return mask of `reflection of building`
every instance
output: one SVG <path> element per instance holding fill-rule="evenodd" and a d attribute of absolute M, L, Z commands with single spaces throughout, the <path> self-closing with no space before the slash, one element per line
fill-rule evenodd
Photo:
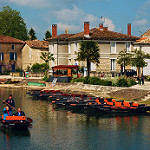
<path fill-rule="evenodd" d="M 14 69 L 21 68 L 22 66 L 22 48 L 24 44 L 24 41 L 21 41 L 21 40 L 10 37 L 11 36 L 0 35 L 0 72 L 2 72 L 6 69 L 11 71 L 13 72 L 16 70 Z"/>
<path fill-rule="evenodd" d="M 44 63 L 44 61 L 40 58 L 41 54 L 41 52 L 48 52 L 48 42 L 46 41 L 32 40 L 34 41 L 26 41 L 26 43 L 22 50 L 22 58 L 23 66 L 23 70 L 26 70 L 29 65 L 30 68 L 33 64 L 38 63 Z"/>
<path fill-rule="evenodd" d="M 147 31 L 142 35 L 141 34 L 141 38 L 134 43 L 134 49 L 140 49 L 141 47 L 141 50 L 148 54 L 150 54 L 150 29 Z M 146 75 L 150 75 L 150 59 L 149 59 L 144 60 L 146 61 L 148 65 L 147 66 L 143 68 L 143 74 Z"/>
<path fill-rule="evenodd" d="M 84 25 L 84 31 L 79 33 L 73 34 L 69 34 L 66 30 L 66 34 L 57 35 L 57 25 L 53 24 L 52 27 L 52 38 L 47 39 L 48 42 L 49 40 L 49 51 L 54 54 L 55 60 L 56 61 L 51 62 L 51 66 L 62 65 L 75 65 L 86 66 L 86 63 L 81 61 L 82 62 L 77 62 L 77 55 L 76 55 L 80 47 L 79 43 L 82 41 L 87 40 L 93 40 L 97 42 L 98 42 L 100 50 L 100 64 L 98 68 L 93 62 L 91 65 L 91 71 L 103 72 L 120 71 L 120 67 L 117 63 L 117 60 L 119 52 L 125 49 L 129 52 L 134 49 L 133 48 L 133 42 L 137 40 L 139 38 L 132 36 L 131 35 L 131 24 L 128 24 L 128 34 L 124 34 L 116 32 L 110 31 L 107 27 L 103 27 L 103 24 L 101 24 L 97 27 L 92 29 L 89 28 L 89 22 L 85 22 Z"/>

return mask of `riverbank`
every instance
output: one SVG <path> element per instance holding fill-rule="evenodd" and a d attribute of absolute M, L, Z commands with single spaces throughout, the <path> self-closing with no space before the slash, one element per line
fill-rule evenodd
<path fill-rule="evenodd" d="M 150 82 L 145 82 L 145 85 L 137 85 L 130 87 L 114 87 L 108 86 L 92 85 L 80 83 L 56 83 L 55 87 L 52 87 L 50 82 L 48 82 L 47 81 L 46 86 L 31 86 L 27 85 L 28 80 L 25 80 L 25 81 L 21 83 L 9 84 L 0 84 L 0 87 L 7 88 L 23 88 L 28 90 L 35 89 L 35 90 L 38 89 L 42 90 L 46 89 L 51 90 L 60 90 L 69 93 L 77 93 L 86 94 L 99 97 L 103 97 L 112 98 L 120 100 L 124 100 L 135 101 L 145 103 L 150 103 Z M 38 80 L 39 82 L 39 79 Z"/>

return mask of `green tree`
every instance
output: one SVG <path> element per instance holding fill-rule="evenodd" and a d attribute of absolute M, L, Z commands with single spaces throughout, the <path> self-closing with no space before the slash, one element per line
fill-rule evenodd
<path fill-rule="evenodd" d="M 150 55 L 149 54 L 145 54 L 145 52 L 144 52 L 140 49 L 138 50 L 136 49 L 133 51 L 134 55 L 132 59 L 132 65 L 137 67 L 137 69 L 138 73 L 136 74 L 140 75 L 141 74 L 140 69 L 141 68 L 148 66 L 147 65 L 147 64 L 145 60 L 146 59 L 150 59 Z"/>
<path fill-rule="evenodd" d="M 88 77 L 90 77 L 90 66 L 91 62 L 97 63 L 96 64 L 97 66 L 100 62 L 99 60 L 100 56 L 100 52 L 99 52 L 100 50 L 97 42 L 93 41 L 84 41 L 80 43 L 80 49 L 78 53 L 77 54 L 77 60 L 81 61 L 85 61 L 86 59 L 87 63 L 87 69 Z"/>
<path fill-rule="evenodd" d="M 30 29 L 28 35 L 29 33 L 29 38 L 30 40 L 34 40 L 37 39 L 36 34 L 33 28 Z"/>
<path fill-rule="evenodd" d="M 45 39 L 49 38 L 53 37 L 52 36 L 50 32 L 50 31 L 47 30 L 45 33 Z"/>
<path fill-rule="evenodd" d="M 4 6 L 1 12 L 0 10 L 0 34 L 5 35 L 7 35 L 21 40 L 25 40 L 24 41 L 28 39 L 26 23 L 25 23 L 23 18 L 21 17 L 20 12 L 17 11 L 12 9 L 11 7 L 7 6 L 5 8 Z"/>
<path fill-rule="evenodd" d="M 121 50 L 118 56 L 118 60 L 117 63 L 120 64 L 120 67 L 121 65 L 124 69 L 125 72 L 125 67 L 129 65 L 131 65 L 132 55 L 131 53 L 127 53 L 126 49 L 122 51 Z"/>
<path fill-rule="evenodd" d="M 41 59 L 45 61 L 46 66 L 45 73 L 45 77 L 49 76 L 48 75 L 49 65 L 49 61 L 54 60 L 53 54 L 52 54 L 49 52 L 44 52 L 40 53 L 42 54 L 40 57 Z"/>

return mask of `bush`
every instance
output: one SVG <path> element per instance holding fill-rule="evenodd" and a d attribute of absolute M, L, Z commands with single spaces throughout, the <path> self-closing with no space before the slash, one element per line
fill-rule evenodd
<path fill-rule="evenodd" d="M 117 80 L 116 85 L 116 86 L 121 87 L 129 87 L 127 80 L 128 79 L 122 78 L 121 78 Z"/>
<path fill-rule="evenodd" d="M 136 80 L 131 78 L 131 79 L 128 80 L 128 84 L 129 86 L 136 85 Z"/>
<path fill-rule="evenodd" d="M 32 65 L 31 70 L 34 72 L 46 72 L 44 71 L 48 69 L 48 68 L 47 64 L 43 63 L 43 64 L 36 63 Z"/>
<path fill-rule="evenodd" d="M 88 77 L 86 77 L 83 82 L 85 84 L 89 84 L 90 82 L 90 78 Z"/>
<path fill-rule="evenodd" d="M 112 84 L 112 82 L 107 80 L 102 80 L 97 77 L 91 77 L 90 80 L 90 84 L 95 85 L 100 85 L 107 86 L 111 86 Z"/>
<path fill-rule="evenodd" d="M 45 76 L 42 80 L 46 82 L 50 81 L 49 80 L 49 77 L 48 79 L 46 74 Z"/>
<path fill-rule="evenodd" d="M 72 82 L 84 82 L 85 78 L 78 78 L 76 79 L 72 79 Z"/>

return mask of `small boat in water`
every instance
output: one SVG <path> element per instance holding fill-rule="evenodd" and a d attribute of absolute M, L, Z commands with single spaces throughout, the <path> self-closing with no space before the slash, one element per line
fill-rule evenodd
<path fill-rule="evenodd" d="M 32 119 L 25 116 L 6 116 L 6 117 L 5 121 L 2 114 L 1 123 L 1 125 L 6 128 L 10 128 L 21 129 L 26 129 L 31 125 Z"/>

